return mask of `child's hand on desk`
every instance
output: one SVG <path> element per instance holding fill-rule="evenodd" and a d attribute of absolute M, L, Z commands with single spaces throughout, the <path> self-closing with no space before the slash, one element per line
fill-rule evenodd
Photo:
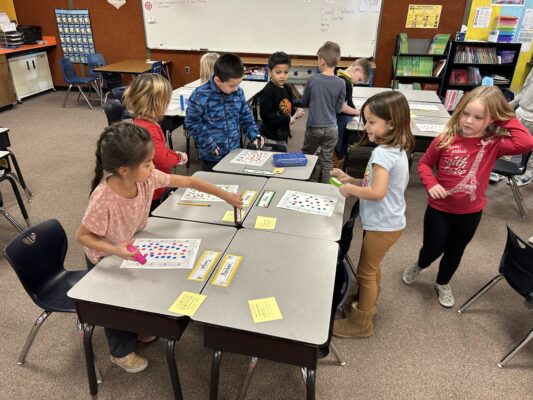
<path fill-rule="evenodd" d="M 116 252 L 115 250 L 114 255 L 116 255 L 125 260 L 128 260 L 135 261 L 135 256 L 138 252 L 132 252 L 127 249 L 127 246 L 132 245 L 133 245 L 133 240 L 130 240 L 130 241 L 119 244 L 115 246 Z"/>
<path fill-rule="evenodd" d="M 447 192 L 440 184 L 436 184 L 428 190 L 428 194 L 434 199 L 443 199 L 447 197 Z"/>
<path fill-rule="evenodd" d="M 350 179 L 350 176 L 340 169 L 336 168 L 332 168 L 334 169 L 330 170 L 330 175 L 335 177 L 343 183 L 347 183 Z"/>
<path fill-rule="evenodd" d="M 243 203 L 242 199 L 241 194 L 237 193 L 227 193 L 224 199 L 226 202 L 234 207 L 238 208 L 242 208 L 243 207 Z"/>

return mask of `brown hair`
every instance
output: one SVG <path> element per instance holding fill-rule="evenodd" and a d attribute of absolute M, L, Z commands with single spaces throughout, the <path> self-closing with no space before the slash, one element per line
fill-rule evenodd
<path fill-rule="evenodd" d="M 134 117 L 157 122 L 163 117 L 170 100 L 172 93 L 172 87 L 166 78 L 159 74 L 142 74 L 133 80 L 133 81 L 125 91 L 123 100 L 127 109 L 131 111 Z"/>
<path fill-rule="evenodd" d="M 478 99 L 485 107 L 485 111 L 494 121 L 504 121 L 514 117 L 515 113 L 507 101 L 499 88 L 495 86 L 480 86 L 469 92 L 462 100 L 456 108 L 448 123 L 446 124 L 444 132 L 439 137 L 439 143 L 437 148 L 441 149 L 453 143 L 458 132 L 460 132 L 459 120 L 466 106 L 471 102 Z M 506 129 L 490 124 L 485 131 L 482 139 L 491 139 L 497 137 L 502 137 L 510 135 Z"/>
<path fill-rule="evenodd" d="M 95 175 L 91 187 L 91 194 L 103 178 L 104 171 L 114 173 L 122 166 L 134 168 L 141 164 L 147 157 L 153 145 L 150 134 L 143 128 L 132 123 L 126 122 L 119 122 L 106 127 L 99 137 L 95 154 L 96 158 Z"/>
<path fill-rule="evenodd" d="M 389 122 L 393 128 L 388 133 L 381 137 L 375 139 L 375 143 L 379 145 L 384 145 L 392 147 L 399 147 L 403 150 L 409 152 L 414 149 L 415 141 L 411 131 L 410 120 L 410 112 L 409 105 L 404 95 L 397 91 L 388 91 L 374 95 L 366 100 L 361 109 L 361 116 L 362 120 L 366 125 L 366 120 L 364 116 L 364 112 L 366 108 L 379 118 Z M 362 142 L 367 140 L 367 135 L 365 135 Z"/>
<path fill-rule="evenodd" d="M 219 56 L 219 54 L 215 52 L 210 52 L 203 55 L 200 60 L 200 79 L 201 83 L 206 83 L 214 72 L 214 67 L 215 63 Z"/>
<path fill-rule="evenodd" d="M 317 53 L 318 57 L 324 60 L 324 61 L 328 67 L 335 67 L 339 64 L 340 60 L 340 55 L 341 53 L 339 45 L 335 42 L 327 41 L 319 49 Z"/>
<path fill-rule="evenodd" d="M 364 75 L 364 81 L 368 81 L 370 77 L 371 67 L 371 61 L 366 58 L 359 58 L 352 63 L 349 68 L 351 68 L 360 67 Z"/>

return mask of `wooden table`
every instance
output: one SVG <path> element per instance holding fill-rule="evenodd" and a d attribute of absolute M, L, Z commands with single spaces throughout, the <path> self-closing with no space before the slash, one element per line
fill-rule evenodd
<path fill-rule="evenodd" d="M 150 71 L 152 67 L 153 62 L 148 62 L 142 59 L 129 59 L 92 69 L 96 72 L 111 72 L 118 73 L 131 74 L 136 75 L 145 73 Z M 164 67 L 171 63 L 170 61 L 162 61 Z M 167 73 L 168 76 L 168 70 Z"/>

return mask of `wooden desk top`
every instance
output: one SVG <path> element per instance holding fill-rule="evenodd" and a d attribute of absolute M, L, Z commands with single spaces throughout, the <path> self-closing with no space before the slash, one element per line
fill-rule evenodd
<path fill-rule="evenodd" d="M 130 59 L 110 64 L 94 69 L 95 72 L 114 72 L 118 73 L 141 74 L 150 71 L 152 66 L 153 62 L 147 62 L 143 59 Z M 165 65 L 171 63 L 171 61 L 163 61 L 161 62 Z"/>
<path fill-rule="evenodd" d="M 43 36 L 42 40 L 46 41 L 46 44 L 23 45 L 16 48 L 0 48 L 0 54 L 8 54 L 21 53 L 33 50 L 40 49 L 46 49 L 50 47 L 56 47 L 56 38 L 53 36 Z"/>

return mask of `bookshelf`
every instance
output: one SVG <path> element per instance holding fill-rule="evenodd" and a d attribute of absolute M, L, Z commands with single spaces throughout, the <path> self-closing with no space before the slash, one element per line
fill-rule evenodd
<path fill-rule="evenodd" d="M 403 85 L 413 85 L 412 89 L 428 89 L 439 92 L 446 67 L 448 55 L 449 43 L 449 35 L 443 34 L 437 34 L 434 38 L 430 39 L 407 38 L 406 34 L 401 33 L 397 35 L 396 49 L 393 58 L 393 71 L 391 85 L 396 87 Z"/>
<path fill-rule="evenodd" d="M 482 77 L 494 77 L 494 84 L 502 88 L 509 88 L 513 77 L 520 51 L 521 43 L 515 43 L 466 41 L 451 41 L 448 61 L 439 94 L 445 101 L 445 105 L 448 111 L 453 111 L 461 97 L 470 90 L 481 85 Z"/>

